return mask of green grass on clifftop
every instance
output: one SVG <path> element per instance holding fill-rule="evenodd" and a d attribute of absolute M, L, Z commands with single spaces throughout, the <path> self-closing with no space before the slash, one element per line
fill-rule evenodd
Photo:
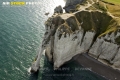
<path fill-rule="evenodd" d="M 102 0 L 108 2 L 115 4 L 119 4 L 120 6 L 120 0 Z"/>

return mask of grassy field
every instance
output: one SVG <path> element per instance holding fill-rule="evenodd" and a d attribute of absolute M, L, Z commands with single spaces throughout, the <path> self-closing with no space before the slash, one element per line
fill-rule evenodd
<path fill-rule="evenodd" d="M 119 4 L 120 6 L 120 0 L 103 0 L 105 1 L 116 4 Z"/>

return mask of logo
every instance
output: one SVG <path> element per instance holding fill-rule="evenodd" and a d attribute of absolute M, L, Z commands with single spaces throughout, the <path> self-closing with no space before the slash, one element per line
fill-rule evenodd
<path fill-rule="evenodd" d="M 30 2 L 18 1 L 12 1 L 10 2 L 3 2 L 2 5 L 5 6 L 21 6 L 34 5 L 40 5 L 42 3 L 40 2 Z"/>

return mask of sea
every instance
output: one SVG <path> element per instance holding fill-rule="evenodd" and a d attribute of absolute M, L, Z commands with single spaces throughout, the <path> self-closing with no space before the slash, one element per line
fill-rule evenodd
<path fill-rule="evenodd" d="M 40 69 L 37 73 L 33 74 L 31 74 L 29 73 L 29 69 L 35 57 L 38 53 L 42 40 L 44 36 L 45 28 L 44 22 L 54 13 L 54 8 L 59 5 L 63 6 L 65 5 L 65 1 L 63 0 L 0 0 L 0 80 L 105 80 L 104 78 L 100 76 L 93 72 L 91 72 L 90 68 L 85 68 L 73 61 L 71 61 L 62 66 L 60 69 L 56 70 L 53 69 L 53 64 L 48 62 L 47 58 L 43 54 L 40 62 Z M 39 2 L 39 4 L 31 4 L 31 3 L 27 5 L 9 5 L 9 2 L 13 2 L 14 1 L 32 2 Z M 50 13 L 48 16 L 44 14 L 49 12 Z"/>

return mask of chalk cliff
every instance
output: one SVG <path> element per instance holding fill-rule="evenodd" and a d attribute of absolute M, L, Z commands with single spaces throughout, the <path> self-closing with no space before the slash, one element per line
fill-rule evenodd
<path fill-rule="evenodd" d="M 42 47 L 46 50 L 45 53 L 46 57 L 47 55 L 48 60 L 54 64 L 54 69 L 56 69 L 60 67 L 60 66 L 64 64 L 68 61 L 72 59 L 72 57 L 78 54 L 87 53 L 91 56 L 95 58 L 97 60 L 107 65 L 120 70 L 120 26 L 120 16 L 118 13 L 113 11 L 119 11 L 118 5 L 114 5 L 103 1 L 95 0 L 87 0 L 85 1 L 84 1 L 75 8 L 75 12 L 65 13 L 61 13 L 57 14 L 57 13 L 50 17 L 45 23 L 45 27 L 46 31 L 44 35 L 44 40 L 43 38 Z M 117 9 L 110 8 L 113 7 Z"/>

